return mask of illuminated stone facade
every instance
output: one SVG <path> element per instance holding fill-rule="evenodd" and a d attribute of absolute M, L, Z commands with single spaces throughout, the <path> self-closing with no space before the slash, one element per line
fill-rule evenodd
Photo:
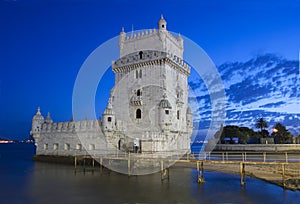
<path fill-rule="evenodd" d="M 180 35 L 176 37 L 167 30 L 167 24 L 162 16 L 158 23 L 158 29 L 147 30 L 136 32 L 125 33 L 123 28 L 119 36 L 120 58 L 112 62 L 112 69 L 115 74 L 115 85 L 111 91 L 107 107 L 103 113 L 101 120 L 85 120 L 53 123 L 49 114 L 45 120 L 39 110 L 33 118 L 31 133 L 35 139 L 38 155 L 76 155 L 88 150 L 95 154 L 100 154 L 104 151 L 112 151 L 116 150 L 146 154 L 161 152 L 190 152 L 190 138 L 193 126 L 192 115 L 188 102 L 188 84 L 187 79 L 190 74 L 190 67 L 183 60 L 183 40 Z"/>

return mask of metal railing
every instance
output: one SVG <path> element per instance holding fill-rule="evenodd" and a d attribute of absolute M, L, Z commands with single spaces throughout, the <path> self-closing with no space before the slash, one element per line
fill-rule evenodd
<path fill-rule="evenodd" d="M 300 162 L 300 155 L 299 153 L 287 152 L 237 152 L 224 151 L 220 152 L 204 152 L 194 153 L 193 156 L 198 160 L 204 160 L 235 161 L 240 161 L 244 162 L 248 161 L 259 162 Z"/>

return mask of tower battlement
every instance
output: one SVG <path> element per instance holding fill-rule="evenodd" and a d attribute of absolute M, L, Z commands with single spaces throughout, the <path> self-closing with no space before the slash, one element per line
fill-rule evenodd
<path fill-rule="evenodd" d="M 139 31 L 133 31 L 126 34 L 123 27 L 119 37 L 120 58 L 132 53 L 143 50 L 156 50 L 168 53 L 174 55 L 178 56 L 179 58 L 183 58 L 183 50 L 184 52 L 183 44 L 183 40 L 179 33 L 177 38 L 169 32 L 166 28 L 166 22 L 162 16 L 158 23 L 158 29 L 151 29 Z"/>
<path fill-rule="evenodd" d="M 73 132 L 90 130 L 94 129 L 96 130 L 100 128 L 101 122 L 102 121 L 96 120 L 81 120 L 83 121 L 78 121 L 62 122 L 44 123 L 41 125 L 41 129 L 40 131 L 41 133 L 48 132 Z"/>

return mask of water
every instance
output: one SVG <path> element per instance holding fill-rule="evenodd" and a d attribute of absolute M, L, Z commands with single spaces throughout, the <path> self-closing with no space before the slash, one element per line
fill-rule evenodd
<path fill-rule="evenodd" d="M 98 171 L 93 174 L 89 172 L 84 175 L 82 171 L 75 175 L 72 166 L 50 164 L 31 161 L 34 147 L 30 144 L 0 144 L 0 204 L 20 203 L 25 204 L 30 203 L 75 203 L 142 203 L 273 203 L 300 203 L 300 191 L 285 191 L 280 187 L 252 178 L 247 178 L 247 183 L 245 188 L 241 188 L 239 181 L 239 176 L 229 174 L 214 172 L 205 172 L 205 178 L 206 182 L 203 184 L 197 184 L 197 174 L 195 170 L 187 168 L 172 168 L 170 172 L 170 180 L 161 182 L 159 173 L 145 176 L 129 177 L 128 176 L 106 171 L 104 171 L 102 177 Z"/>

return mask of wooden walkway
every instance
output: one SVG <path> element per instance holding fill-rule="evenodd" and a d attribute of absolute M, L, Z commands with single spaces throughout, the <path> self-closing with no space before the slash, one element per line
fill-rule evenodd
<path fill-rule="evenodd" d="M 102 175 L 105 160 L 108 163 L 112 161 L 123 161 L 127 162 L 127 172 L 128 176 L 132 175 L 132 167 L 131 163 L 138 160 L 156 162 L 160 163 L 161 180 L 170 179 L 170 173 L 169 175 L 170 167 L 172 167 L 167 164 L 174 163 L 183 163 L 192 164 L 197 170 L 197 182 L 202 184 L 205 180 L 204 175 L 204 164 L 208 163 L 212 165 L 225 164 L 234 164 L 239 166 L 240 183 L 243 187 L 246 183 L 246 165 L 261 165 L 259 166 L 267 165 L 276 166 L 281 168 L 282 186 L 286 189 L 286 165 L 299 165 L 299 170 L 296 174 L 295 180 L 300 180 L 300 154 L 283 152 L 285 153 L 269 153 L 263 152 L 259 153 L 247 152 L 214 152 L 212 153 L 202 153 L 198 155 L 187 155 L 179 159 L 175 159 L 177 156 L 162 158 L 157 158 L 142 156 L 139 154 L 131 154 L 117 155 L 113 154 L 105 155 L 96 155 L 92 156 L 80 155 L 74 157 L 74 165 L 75 173 L 77 172 L 79 167 L 83 168 L 84 174 L 88 166 L 92 167 L 92 173 L 95 169 L 95 164 L 100 167 L 100 172 Z"/>

